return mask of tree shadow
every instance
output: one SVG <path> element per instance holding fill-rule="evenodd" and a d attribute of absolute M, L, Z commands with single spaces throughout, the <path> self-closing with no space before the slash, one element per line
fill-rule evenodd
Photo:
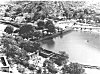
<path fill-rule="evenodd" d="M 50 39 L 42 41 L 42 44 L 44 44 L 49 48 L 53 48 L 55 44 L 54 40 L 53 39 Z"/>

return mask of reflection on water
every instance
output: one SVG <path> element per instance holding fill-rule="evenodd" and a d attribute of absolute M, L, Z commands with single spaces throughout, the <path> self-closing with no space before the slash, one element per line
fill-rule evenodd
<path fill-rule="evenodd" d="M 100 59 L 99 61 L 100 53 L 100 35 L 98 34 L 87 32 L 78 32 L 74 31 L 72 32 L 67 34 L 62 37 L 63 38 L 58 37 L 52 40 L 48 40 L 43 42 L 42 46 L 47 49 L 50 50 L 55 51 L 53 52 L 66 51 L 67 54 L 68 52 L 70 59 L 68 60 L 71 60 L 73 62 L 77 62 L 85 64 L 93 65 L 97 65 L 100 66 Z"/>
<path fill-rule="evenodd" d="M 42 41 L 42 44 L 45 45 L 50 49 L 54 48 L 55 43 L 53 39 L 48 39 L 50 40 L 46 40 Z"/>

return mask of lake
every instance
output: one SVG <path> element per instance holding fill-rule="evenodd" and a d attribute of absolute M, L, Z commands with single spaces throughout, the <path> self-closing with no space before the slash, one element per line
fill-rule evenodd
<path fill-rule="evenodd" d="M 55 52 L 64 51 L 69 54 L 69 60 L 73 62 L 77 62 L 82 64 L 91 65 L 100 66 L 100 58 L 99 60 L 100 56 L 100 34 L 88 32 L 77 31 L 73 31 L 71 32 L 66 34 L 62 36 L 57 37 L 52 40 L 46 40 L 42 42 L 42 47 L 46 49 L 51 50 Z"/>

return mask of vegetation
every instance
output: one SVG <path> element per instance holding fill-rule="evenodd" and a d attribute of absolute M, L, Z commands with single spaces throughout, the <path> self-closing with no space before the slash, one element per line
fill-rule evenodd
<path fill-rule="evenodd" d="M 65 54 L 67 53 L 62 51 L 60 52 L 58 53 L 60 54 L 57 54 L 50 58 L 50 60 L 51 60 L 55 63 L 60 66 L 66 64 L 68 61 L 68 57 L 69 59 L 68 54 Z"/>
<path fill-rule="evenodd" d="M 62 67 L 62 74 L 82 74 L 85 72 L 83 68 L 80 64 L 76 63 L 71 63 L 67 65 L 68 61 L 69 63 L 69 57 L 67 53 L 66 55 L 66 52 L 61 51 L 57 54 L 56 52 L 52 57 L 47 58 L 48 56 L 46 57 L 44 62 L 43 63 L 43 67 L 39 67 L 38 66 L 39 70 L 37 70 L 37 67 L 36 64 L 30 64 L 30 62 L 28 61 L 32 60 L 32 61 L 34 60 L 29 58 L 33 55 L 29 56 L 30 52 L 32 55 L 33 53 L 36 55 L 39 53 L 37 52 L 38 50 L 40 54 L 44 50 L 41 46 L 39 42 L 35 41 L 40 39 L 53 34 L 56 33 L 56 28 L 54 24 L 55 21 L 65 20 L 76 19 L 74 20 L 79 20 L 79 22 L 85 22 L 85 18 L 87 21 L 87 22 L 92 20 L 96 22 L 94 23 L 100 23 L 100 19 L 94 10 L 87 8 L 83 8 L 84 4 L 84 2 L 78 2 L 68 1 L 64 2 L 60 1 L 33 1 L 35 2 L 29 1 L 17 1 L 13 2 L 13 5 L 9 5 L 7 9 L 4 17 L 9 17 L 13 19 L 13 20 L 9 22 L 14 22 L 14 25 L 17 25 L 20 27 L 16 30 L 14 30 L 14 27 L 9 25 L 9 26 L 6 27 L 4 31 L 7 32 L 2 36 L 1 40 L 1 44 L 3 47 L 1 50 L 1 52 L 5 54 L 10 64 L 15 63 L 18 65 L 18 69 L 20 73 L 24 73 L 25 69 L 28 68 L 28 70 L 33 71 L 35 71 L 36 70 L 40 72 L 44 67 L 45 72 L 48 69 L 49 73 L 54 74 L 58 73 L 60 71 L 54 66 L 56 65 L 59 67 L 63 66 Z M 60 16 L 65 17 L 63 18 L 59 18 Z M 43 55 L 46 56 L 47 53 Z M 20 22 L 20 23 L 17 24 L 17 22 Z M 47 74 L 46 72 L 43 73 L 46 74 Z M 20 18 L 18 19 L 16 18 Z M 15 20 L 17 19 L 17 21 Z M 46 30 L 46 34 L 45 32 Z M 40 56 L 39 54 L 38 56 Z M 42 58 L 44 58 L 43 56 Z"/>
<path fill-rule="evenodd" d="M 30 60 L 31 60 L 29 55 L 27 54 L 29 53 L 33 53 L 35 52 L 36 54 L 37 50 L 38 50 L 40 53 L 43 49 L 38 42 L 31 41 L 25 40 L 20 36 L 14 36 L 10 34 L 6 34 L 8 33 L 4 34 L 3 35 L 3 36 L 1 40 L 1 45 L 3 45 L 3 47 L 1 51 L 3 53 L 6 55 L 10 65 L 12 65 L 12 63 L 16 63 L 16 64 L 21 66 L 18 67 L 18 71 L 21 73 L 24 73 L 27 66 L 28 68 L 28 69 L 33 71 L 36 70 L 36 66 L 34 64 L 30 64 L 29 61 Z M 50 59 L 49 60 L 45 60 L 43 64 L 43 67 L 45 67 L 44 70 L 46 69 L 50 72 L 48 73 L 53 73 L 55 74 L 59 72 L 55 66 L 56 63 L 58 66 L 63 66 L 62 70 L 63 72 L 63 74 L 66 72 L 71 73 L 69 74 L 73 74 L 75 72 L 76 74 L 80 74 L 83 73 L 83 69 L 84 68 L 80 67 L 80 65 L 72 63 L 73 64 L 67 65 L 66 65 L 68 61 L 69 56 L 65 53 L 67 52 L 60 51 L 59 54 L 55 54 L 54 56 L 50 57 Z M 41 70 L 42 70 L 40 66 L 39 68 Z"/>
<path fill-rule="evenodd" d="M 96 22 L 94 23 L 99 23 L 99 18 L 100 14 L 99 16 L 98 13 L 96 11 L 89 7 L 84 8 L 84 7 L 86 3 L 85 1 L 63 1 L 65 2 L 61 1 L 33 1 L 35 2 L 29 1 L 13 1 L 13 3 L 12 1 L 13 5 L 11 4 L 10 6 L 10 3 L 5 11 L 8 11 L 5 13 L 6 17 L 8 16 L 12 18 L 13 19 L 17 18 L 18 17 L 21 15 L 22 15 L 21 17 L 25 18 L 23 19 L 25 20 L 22 20 L 22 22 L 26 22 L 27 23 L 31 22 L 33 23 L 39 20 L 39 19 L 44 20 L 46 18 L 53 19 L 54 21 L 56 20 L 60 21 L 58 20 L 62 20 L 64 19 L 60 19 L 59 16 L 66 17 L 66 21 L 68 19 L 74 19 L 78 20 L 79 18 L 80 22 L 84 22 L 84 19 L 87 19 L 89 20 L 87 20 L 87 24 L 88 23 L 89 23 L 88 21 L 93 20 L 94 21 Z M 17 21 L 21 21 L 21 20 L 20 19 Z M 88 17 L 92 18 L 90 19 L 88 19 L 89 18 Z M 50 27 L 52 28 L 51 24 Z M 16 20 L 12 20 L 14 21 Z"/>
<path fill-rule="evenodd" d="M 70 63 L 69 65 L 65 65 L 63 68 L 63 70 L 65 73 L 74 74 L 83 74 L 85 70 L 83 68 L 80 64 L 76 63 Z"/>
<path fill-rule="evenodd" d="M 9 33 L 7 34 L 12 34 L 14 29 L 13 26 L 10 25 L 9 27 L 9 25 L 5 28 L 4 32 Z"/>
<path fill-rule="evenodd" d="M 6 10 L 8 12 L 6 13 L 8 17 L 9 16 L 13 19 L 17 18 L 21 13 L 23 18 L 24 17 L 25 18 L 24 23 L 26 20 L 26 23 L 32 22 L 33 23 L 37 21 L 38 21 L 38 19 L 44 20 L 46 18 L 53 19 L 54 21 L 57 20 L 62 20 L 64 19 L 59 19 L 59 15 L 60 16 L 66 17 L 66 19 L 80 19 L 80 22 L 82 22 L 89 17 L 91 18 L 91 20 L 95 21 L 95 23 L 100 23 L 98 22 L 99 20 L 99 16 L 97 12 L 92 9 L 88 7 L 86 8 L 84 8 L 85 4 L 85 1 L 63 1 L 65 2 L 61 1 L 33 1 L 35 2 L 29 1 L 15 1 L 13 2 L 14 6 L 10 5 L 8 7 Z M 88 19 L 87 22 L 88 24 L 88 22 L 90 19 Z M 51 25 L 50 26 L 51 28 Z"/>
<path fill-rule="evenodd" d="M 32 37 L 35 29 L 36 28 L 31 25 L 26 25 L 28 24 L 24 25 L 21 27 L 20 27 L 19 31 L 19 35 L 23 37 L 24 38 L 28 38 L 26 39 L 31 38 L 32 38 Z"/>

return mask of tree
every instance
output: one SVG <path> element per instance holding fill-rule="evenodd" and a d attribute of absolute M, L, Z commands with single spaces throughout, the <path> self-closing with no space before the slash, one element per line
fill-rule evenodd
<path fill-rule="evenodd" d="M 31 26 L 33 25 L 26 25 L 28 24 L 24 25 L 21 27 L 20 26 L 19 35 L 23 37 L 24 38 L 28 38 L 26 39 L 31 38 L 33 37 L 33 32 L 34 34 L 35 27 Z"/>
<path fill-rule="evenodd" d="M 59 65 L 60 66 L 66 64 L 68 61 L 69 56 L 66 54 L 67 53 L 62 51 L 58 54 L 56 54 L 52 57 L 50 57 L 50 60 L 53 60 L 55 64 Z"/>
<path fill-rule="evenodd" d="M 48 19 L 45 23 L 45 28 L 48 28 L 50 26 L 48 25 L 53 25 L 53 22 L 52 21 Z"/>
<path fill-rule="evenodd" d="M 88 14 L 87 15 L 89 14 L 89 9 L 84 9 L 84 14 Z"/>
<path fill-rule="evenodd" d="M 51 64 L 50 63 L 47 67 L 48 71 L 52 73 L 52 74 L 55 73 L 56 74 L 58 72 L 56 68 L 53 68 L 55 67 Z"/>
<path fill-rule="evenodd" d="M 68 65 L 64 65 L 63 69 L 65 73 L 66 72 L 70 74 L 83 74 L 85 71 L 81 65 L 77 63 L 71 63 Z"/>
<path fill-rule="evenodd" d="M 41 49 L 40 45 L 41 44 L 37 42 L 33 42 L 34 47 L 36 50 L 40 50 Z"/>
<path fill-rule="evenodd" d="M 41 16 L 40 13 L 36 12 L 35 11 L 33 18 L 31 18 L 35 21 L 36 21 L 41 18 L 39 17 Z"/>
<path fill-rule="evenodd" d="M 67 55 L 65 51 L 59 51 L 59 53 L 64 59 L 65 57 L 65 60 L 69 58 L 69 57 L 68 53 Z"/>
<path fill-rule="evenodd" d="M 12 34 L 14 29 L 14 27 L 10 25 L 9 25 L 4 29 L 4 33 L 5 32 L 9 34 Z"/>
<path fill-rule="evenodd" d="M 81 19 L 84 20 L 85 16 L 83 12 L 80 12 L 79 14 L 79 18 L 77 19 Z"/>
<path fill-rule="evenodd" d="M 48 30 L 48 32 L 55 33 L 55 27 L 52 21 L 51 20 L 47 20 L 45 24 L 45 28 L 49 29 Z"/>
<path fill-rule="evenodd" d="M 17 45 L 17 42 L 13 39 L 15 38 L 8 37 L 10 36 L 6 37 L 3 36 L 2 40 L 1 38 L 1 43 L 3 44 L 4 48 L 9 48 L 9 44 L 13 45 Z"/>
<path fill-rule="evenodd" d="M 43 66 L 47 68 L 49 72 L 53 73 L 57 73 L 58 72 L 56 68 L 54 66 L 53 62 L 49 60 L 45 60 L 43 64 Z"/>
<path fill-rule="evenodd" d="M 11 57 L 15 58 L 17 54 L 17 57 L 20 56 L 20 58 L 23 57 L 25 58 L 24 54 L 25 55 L 26 55 L 24 50 L 20 49 L 15 39 L 10 37 L 10 38 L 5 37 L 3 38 L 2 38 L 1 42 L 3 45 L 5 49 L 1 51 L 7 55 L 7 57 Z"/>
<path fill-rule="evenodd" d="M 74 11 L 73 14 L 73 18 L 77 19 L 77 11 Z"/>
<path fill-rule="evenodd" d="M 33 43 L 29 41 L 24 41 L 20 43 L 19 47 L 22 48 L 28 52 L 32 52 L 31 53 L 38 51 L 36 50 L 39 50 L 40 46 L 40 44 L 36 42 Z"/>
<path fill-rule="evenodd" d="M 35 12 L 33 17 L 32 20 L 37 21 L 39 19 L 45 20 L 43 19 L 45 19 L 47 15 L 46 12 L 45 12 L 42 10 L 43 11 Z"/>
<path fill-rule="evenodd" d="M 45 25 L 44 21 L 43 20 L 39 20 L 38 22 L 37 20 L 37 24 L 39 29 L 43 29 Z"/>
<path fill-rule="evenodd" d="M 53 25 L 49 25 L 48 28 L 48 32 L 53 33 L 57 32 L 55 30 L 55 26 Z"/>
<path fill-rule="evenodd" d="M 9 15 L 6 11 L 4 14 L 4 17 L 9 17 Z"/>
<path fill-rule="evenodd" d="M 72 19 L 73 17 L 73 12 L 69 11 L 68 18 L 68 19 Z"/>
<path fill-rule="evenodd" d="M 37 9 L 37 12 L 41 11 L 42 9 L 43 8 L 39 5 L 36 9 Z"/>
<path fill-rule="evenodd" d="M 38 39 L 38 38 L 42 37 L 42 33 L 39 31 L 35 31 L 33 35 L 35 37 Z"/>
<path fill-rule="evenodd" d="M 1 52 L 5 54 L 7 57 L 8 59 L 10 57 L 14 59 L 12 60 L 16 62 L 16 63 L 22 60 L 22 59 L 26 59 L 27 57 L 26 58 L 27 54 L 25 50 L 20 48 L 19 45 L 14 37 L 10 35 L 11 36 L 5 35 L 4 35 L 1 40 L 1 42 L 3 46 L 3 50 Z M 21 40 L 20 38 L 19 40 Z"/>
<path fill-rule="evenodd" d="M 25 72 L 25 67 L 20 64 L 18 64 L 18 68 L 17 66 L 18 72 L 23 73 Z"/>
<path fill-rule="evenodd" d="M 6 52 L 5 52 L 7 57 L 10 57 L 15 58 L 18 53 L 18 57 L 19 55 L 20 54 L 15 51 L 19 50 L 19 47 L 18 46 L 9 44 L 9 46 L 6 50 Z"/>
<path fill-rule="evenodd" d="M 18 14 L 22 12 L 22 8 L 20 7 L 16 9 L 16 14 Z"/>
<path fill-rule="evenodd" d="M 15 39 L 17 43 L 21 43 L 19 42 L 24 41 L 22 37 L 20 36 L 15 36 Z"/>
<path fill-rule="evenodd" d="M 23 9 L 22 6 L 17 4 L 18 5 L 13 6 L 11 10 L 12 12 L 13 10 L 16 14 L 17 15 L 22 12 Z"/>

